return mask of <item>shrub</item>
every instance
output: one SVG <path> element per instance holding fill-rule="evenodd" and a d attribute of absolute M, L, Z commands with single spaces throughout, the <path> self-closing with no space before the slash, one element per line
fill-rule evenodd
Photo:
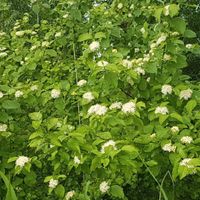
<path fill-rule="evenodd" d="M 200 96 L 199 85 L 190 84 L 188 76 L 182 74 L 182 69 L 187 66 L 185 53 L 189 52 L 198 53 L 200 47 L 196 44 L 184 44 L 183 38 L 195 37 L 195 33 L 187 28 L 187 24 L 184 19 L 179 16 L 179 11 L 186 2 L 180 0 L 175 3 L 161 3 L 161 1 L 96 1 L 62 1 L 55 6 L 49 14 L 50 23 L 38 17 L 40 3 L 34 1 L 31 5 L 39 20 L 39 24 L 31 25 L 29 13 L 24 15 L 23 19 L 17 21 L 10 34 L 0 33 L 1 48 L 0 59 L 1 73 L 0 88 L 0 114 L 1 170 L 10 176 L 19 199 L 68 199 L 72 198 L 80 200 L 93 199 L 159 199 L 198 199 L 200 195 L 195 186 L 199 184 L 199 125 L 200 121 L 199 108 Z M 193 187 L 188 191 L 188 180 Z"/>

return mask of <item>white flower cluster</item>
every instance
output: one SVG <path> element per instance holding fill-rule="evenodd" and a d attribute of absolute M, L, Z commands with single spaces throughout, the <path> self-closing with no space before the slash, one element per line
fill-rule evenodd
<path fill-rule="evenodd" d="M 107 183 L 109 182 L 104 181 L 100 184 L 99 188 L 102 193 L 106 193 L 110 188 L 109 184 Z"/>
<path fill-rule="evenodd" d="M 1 57 L 6 57 L 8 54 L 5 52 L 0 52 L 0 57 L 3 58 Z"/>
<path fill-rule="evenodd" d="M 19 156 L 16 161 L 16 163 L 15 161 L 16 166 L 22 167 L 20 168 L 24 167 L 24 166 L 29 160 L 29 158 L 25 156 Z"/>
<path fill-rule="evenodd" d="M 38 90 L 38 86 L 36 85 L 32 85 L 34 86 L 31 86 L 30 90 L 31 88 L 31 91 L 35 91 Z"/>
<path fill-rule="evenodd" d="M 192 159 L 190 158 L 186 158 L 184 159 L 180 162 L 180 166 L 184 166 L 188 168 L 194 168 L 194 166 L 189 164 Z"/>
<path fill-rule="evenodd" d="M 193 47 L 193 45 L 191 44 L 187 44 L 186 47 L 188 49 L 192 49 Z"/>
<path fill-rule="evenodd" d="M 19 37 L 20 37 L 24 35 L 26 33 L 23 31 L 18 31 L 14 34 Z"/>
<path fill-rule="evenodd" d="M 69 200 L 70 199 L 75 195 L 75 191 L 74 190 L 67 192 L 67 193 L 65 197 L 65 200 Z"/>
<path fill-rule="evenodd" d="M 164 8 L 164 15 L 167 16 L 169 15 L 170 11 L 170 5 L 166 5 Z"/>
<path fill-rule="evenodd" d="M 133 70 L 139 75 L 145 75 L 145 73 L 144 69 L 140 68 L 142 67 L 138 67 Z"/>
<path fill-rule="evenodd" d="M 87 92 L 83 94 L 83 98 L 89 102 L 90 102 L 95 98 L 92 93 L 93 92 Z"/>
<path fill-rule="evenodd" d="M 190 98 L 191 98 L 193 91 L 190 89 L 186 89 L 188 90 L 182 90 L 179 95 L 180 100 L 181 99 L 188 100 Z"/>
<path fill-rule="evenodd" d="M 132 68 L 132 62 L 126 59 L 125 58 L 122 62 L 122 65 L 127 68 L 129 69 Z"/>
<path fill-rule="evenodd" d="M 88 113 L 89 115 L 94 114 L 101 116 L 106 114 L 105 113 L 107 112 L 107 107 L 105 106 L 99 105 L 101 104 L 97 104 L 92 106 L 91 106 L 88 111 Z"/>
<path fill-rule="evenodd" d="M 156 43 L 157 46 L 166 41 L 167 37 L 166 35 L 162 34 L 158 39 Z"/>
<path fill-rule="evenodd" d="M 36 49 L 37 47 L 38 46 L 34 45 L 29 49 L 32 51 Z"/>
<path fill-rule="evenodd" d="M 89 46 L 90 51 L 94 52 L 100 48 L 100 43 L 97 41 L 93 41 Z"/>
<path fill-rule="evenodd" d="M 77 86 L 81 87 L 87 83 L 87 81 L 83 79 L 77 82 Z"/>
<path fill-rule="evenodd" d="M 74 158 L 74 163 L 76 164 L 80 164 L 81 163 L 80 159 L 76 156 Z"/>
<path fill-rule="evenodd" d="M 117 150 L 115 141 L 111 140 L 108 141 L 102 145 L 101 149 L 101 153 L 105 153 L 105 148 L 110 147 L 108 146 L 112 146 L 114 150 Z"/>
<path fill-rule="evenodd" d="M 60 97 L 61 92 L 59 91 L 61 90 L 56 89 L 52 89 L 51 93 L 51 97 L 55 99 Z"/>
<path fill-rule="evenodd" d="M 123 8 L 123 4 L 121 3 L 119 3 L 117 7 L 119 8 L 117 9 L 122 9 Z"/>
<path fill-rule="evenodd" d="M 49 47 L 50 43 L 47 41 L 43 41 L 42 43 L 42 47 Z"/>
<path fill-rule="evenodd" d="M 7 130 L 8 126 L 5 124 L 0 124 L 0 132 L 5 132 Z"/>
<path fill-rule="evenodd" d="M 4 95 L 4 93 L 0 91 L 0 97 L 1 99 Z"/>
<path fill-rule="evenodd" d="M 169 113 L 168 108 L 164 106 L 158 106 L 155 111 L 155 114 L 160 114 L 165 115 Z"/>
<path fill-rule="evenodd" d="M 172 59 L 171 55 L 167 54 L 164 54 L 164 58 L 163 56 L 164 61 L 168 61 Z"/>
<path fill-rule="evenodd" d="M 97 66 L 102 67 L 104 67 L 108 65 L 109 63 L 107 61 L 101 60 L 103 61 L 99 61 L 97 62 Z"/>
<path fill-rule="evenodd" d="M 122 105 L 122 112 L 127 113 L 134 113 L 136 110 L 136 104 L 133 102 L 129 102 Z"/>
<path fill-rule="evenodd" d="M 176 146 L 171 144 L 172 143 L 167 143 L 169 144 L 165 144 L 162 148 L 164 151 L 171 152 L 175 152 L 176 148 Z"/>
<path fill-rule="evenodd" d="M 179 127 L 178 126 L 175 126 L 171 127 L 171 129 L 172 133 L 176 133 L 179 132 Z"/>
<path fill-rule="evenodd" d="M 164 84 L 166 85 L 163 85 L 161 91 L 164 95 L 171 94 L 172 92 L 172 86 L 168 84 Z"/>
<path fill-rule="evenodd" d="M 58 184 L 58 180 L 50 179 L 49 184 L 49 188 L 53 188 L 52 189 L 56 188 L 56 187 Z"/>
<path fill-rule="evenodd" d="M 121 109 L 122 105 L 122 103 L 120 102 L 115 102 L 111 104 L 109 108 L 110 110 L 117 109 Z"/>
<path fill-rule="evenodd" d="M 193 140 L 193 138 L 189 136 L 183 136 L 180 141 L 184 144 L 190 144 Z"/>
<path fill-rule="evenodd" d="M 23 96 L 23 92 L 19 90 L 15 92 L 15 97 L 18 98 L 22 96 Z"/>
<path fill-rule="evenodd" d="M 63 34 L 61 32 L 57 32 L 55 35 L 55 37 L 59 37 Z"/>

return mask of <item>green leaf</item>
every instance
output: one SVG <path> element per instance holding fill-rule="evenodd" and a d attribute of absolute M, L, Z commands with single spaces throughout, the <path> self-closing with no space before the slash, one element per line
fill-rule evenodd
<path fill-rule="evenodd" d="M 179 33 L 184 34 L 184 33 L 186 29 L 186 24 L 184 19 L 182 18 L 175 18 L 173 19 L 172 19 L 171 24 L 172 28 L 175 28 L 173 29 L 179 32 Z"/>
<path fill-rule="evenodd" d="M 52 57 L 56 57 L 57 56 L 57 52 L 55 50 L 51 49 L 47 49 L 46 52 L 46 54 Z"/>
<path fill-rule="evenodd" d="M 119 38 L 121 37 L 120 30 L 121 29 L 117 27 L 113 27 L 111 31 L 111 35 L 116 37 Z"/>
<path fill-rule="evenodd" d="M 17 200 L 17 197 L 13 188 L 10 182 L 6 176 L 0 171 L 0 176 L 3 180 L 6 186 L 7 190 L 7 192 L 5 200 Z"/>
<path fill-rule="evenodd" d="M 169 12 L 171 17 L 175 17 L 174 16 L 178 15 L 180 9 L 179 5 L 175 4 L 170 4 L 169 11 L 171 12 Z"/>
<path fill-rule="evenodd" d="M 38 4 L 34 4 L 36 5 L 33 5 L 32 9 L 35 14 L 37 15 L 40 11 L 40 6 Z"/>
<path fill-rule="evenodd" d="M 19 109 L 20 107 L 20 105 L 17 101 L 13 100 L 5 100 L 2 105 L 3 108 L 8 110 L 13 109 Z"/>
<path fill-rule="evenodd" d="M 30 113 L 29 116 L 32 120 L 36 121 L 40 121 L 42 118 L 42 114 L 39 112 L 32 112 L 34 113 Z"/>
<path fill-rule="evenodd" d="M 106 38 L 106 34 L 102 32 L 97 32 L 95 35 L 95 39 L 104 38 Z"/>
<path fill-rule="evenodd" d="M 173 113 L 169 116 L 171 117 L 178 120 L 179 121 L 183 123 L 183 119 L 182 116 L 177 113 Z"/>
<path fill-rule="evenodd" d="M 160 22 L 161 14 L 163 10 L 163 8 L 156 8 L 155 11 L 154 16 L 157 20 L 158 21 Z"/>
<path fill-rule="evenodd" d="M 186 31 L 185 29 L 184 36 L 184 37 L 189 38 L 195 38 L 196 37 L 196 33 L 194 31 L 187 29 Z"/>
<path fill-rule="evenodd" d="M 124 197 L 124 195 L 123 188 L 118 185 L 113 185 L 112 187 L 111 185 L 111 189 L 110 192 L 113 197 L 119 198 L 123 199 Z"/>
<path fill-rule="evenodd" d="M 78 42 L 81 42 L 92 39 L 92 34 L 90 33 L 83 33 L 85 34 L 81 34 L 78 38 Z"/>
<path fill-rule="evenodd" d="M 56 126 L 58 122 L 58 118 L 50 118 L 47 123 L 47 126 L 48 130 L 49 130 Z"/>
<path fill-rule="evenodd" d="M 139 150 L 135 147 L 131 145 L 124 145 L 121 150 L 131 153 L 137 153 L 138 151 Z"/>
<path fill-rule="evenodd" d="M 193 110 L 197 105 L 197 104 L 196 100 L 190 100 L 186 105 L 185 107 L 188 113 L 191 113 Z"/>
<path fill-rule="evenodd" d="M 63 198 L 65 193 L 65 188 L 60 184 L 56 187 L 55 192 L 56 194 L 59 198 Z"/>

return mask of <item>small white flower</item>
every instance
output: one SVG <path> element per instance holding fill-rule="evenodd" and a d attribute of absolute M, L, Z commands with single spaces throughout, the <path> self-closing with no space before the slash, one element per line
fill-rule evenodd
<path fill-rule="evenodd" d="M 186 48 L 191 49 L 193 48 L 193 45 L 192 44 L 188 44 L 187 43 Z"/>
<path fill-rule="evenodd" d="M 190 98 L 191 98 L 193 91 L 190 89 L 186 89 L 188 90 L 182 90 L 179 95 L 180 100 L 181 99 L 188 100 Z"/>
<path fill-rule="evenodd" d="M 166 62 L 167 61 L 171 60 L 171 55 L 166 54 L 165 53 L 163 58 Z"/>
<path fill-rule="evenodd" d="M 184 136 L 181 138 L 181 142 L 184 144 L 189 144 L 193 141 L 192 137 L 188 136 Z"/>
<path fill-rule="evenodd" d="M 161 91 L 164 95 L 171 94 L 172 92 L 172 86 L 168 84 L 164 84 L 166 85 L 163 85 Z"/>
<path fill-rule="evenodd" d="M 5 124 L 0 124 L 0 132 L 5 132 L 7 130 L 8 126 Z"/>
<path fill-rule="evenodd" d="M 169 8 L 170 10 L 170 5 L 168 5 L 164 7 L 164 15 L 167 16 L 168 16 L 170 12 Z"/>
<path fill-rule="evenodd" d="M 150 135 L 150 139 L 151 137 L 152 139 L 156 137 L 156 133 L 154 133 Z"/>
<path fill-rule="evenodd" d="M 122 112 L 127 113 L 134 113 L 136 110 L 136 104 L 133 102 L 129 102 L 122 105 Z"/>
<path fill-rule="evenodd" d="M 0 52 L 0 57 L 3 58 L 1 57 L 6 57 L 8 54 L 5 52 Z"/>
<path fill-rule="evenodd" d="M 45 42 L 42 42 L 42 47 L 47 47 L 51 44 L 47 41 L 43 41 Z"/>
<path fill-rule="evenodd" d="M 99 49 L 100 47 L 100 43 L 98 41 L 94 41 L 89 45 L 89 49 L 93 52 Z"/>
<path fill-rule="evenodd" d="M 60 97 L 60 93 L 61 94 L 60 90 L 56 89 L 53 89 L 51 92 L 51 97 L 55 99 Z"/>
<path fill-rule="evenodd" d="M 178 126 L 175 126 L 171 127 L 171 129 L 172 133 L 176 133 L 179 132 L 179 127 Z"/>
<path fill-rule="evenodd" d="M 120 102 L 115 102 L 114 104 L 113 102 L 109 108 L 110 110 L 115 109 L 121 109 L 122 105 L 122 103 Z"/>
<path fill-rule="evenodd" d="M 0 36 L 5 36 L 7 34 L 4 32 L 0 32 Z"/>
<path fill-rule="evenodd" d="M 16 166 L 22 167 L 20 168 L 24 167 L 24 166 L 29 160 L 29 158 L 25 156 L 19 156 L 16 161 L 16 163 L 15 161 Z"/>
<path fill-rule="evenodd" d="M 130 18 L 133 16 L 130 12 L 128 15 L 129 19 Z"/>
<path fill-rule="evenodd" d="M 134 49 L 135 53 L 137 53 L 141 50 L 138 48 L 136 48 Z"/>
<path fill-rule="evenodd" d="M 1 99 L 4 95 L 3 92 L 0 91 L 0 97 Z"/>
<path fill-rule="evenodd" d="M 102 145 L 101 149 L 101 153 L 105 153 L 105 148 L 110 147 L 108 146 L 113 146 L 111 147 L 115 150 L 117 150 L 115 141 L 111 140 L 108 141 Z"/>
<path fill-rule="evenodd" d="M 79 81 L 78 80 L 77 86 L 81 87 L 87 83 L 87 81 L 83 79 Z"/>
<path fill-rule="evenodd" d="M 74 163 L 76 164 L 80 164 L 81 163 L 80 159 L 76 156 L 74 158 Z"/>
<path fill-rule="evenodd" d="M 57 32 L 55 35 L 55 37 L 59 37 L 63 34 L 61 32 Z"/>
<path fill-rule="evenodd" d="M 108 65 L 109 63 L 106 61 L 98 61 L 97 64 L 97 66 L 102 67 L 104 67 Z"/>
<path fill-rule="evenodd" d="M 139 75 L 145 75 L 145 73 L 144 69 L 140 68 L 142 67 L 138 67 L 133 70 Z"/>
<path fill-rule="evenodd" d="M 158 106 L 155 111 L 155 114 L 160 114 L 165 115 L 169 113 L 168 108 L 163 106 Z"/>
<path fill-rule="evenodd" d="M 184 166 L 188 168 L 194 168 L 194 166 L 189 164 L 192 159 L 190 158 L 186 158 L 184 159 L 180 162 L 180 166 Z"/>
<path fill-rule="evenodd" d="M 150 78 L 151 79 L 149 76 L 146 80 L 148 82 L 150 82 Z"/>
<path fill-rule="evenodd" d="M 56 188 L 56 187 L 58 184 L 58 180 L 50 179 L 49 184 L 49 188 L 53 188 L 52 189 Z"/>
<path fill-rule="evenodd" d="M 167 38 L 166 35 L 163 35 L 159 37 L 156 43 L 158 45 L 159 45 L 164 42 L 165 42 Z"/>
<path fill-rule="evenodd" d="M 178 36 L 179 34 L 179 32 L 172 32 L 171 35 L 174 36 Z"/>
<path fill-rule="evenodd" d="M 123 8 L 123 4 L 121 3 L 119 3 L 117 7 L 119 8 L 117 9 L 122 9 Z"/>
<path fill-rule="evenodd" d="M 19 37 L 24 35 L 26 33 L 23 31 L 18 31 L 14 34 L 17 36 L 19 36 Z"/>
<path fill-rule="evenodd" d="M 90 115 L 92 114 L 101 115 L 99 116 L 104 115 L 105 115 L 105 114 L 107 111 L 107 107 L 106 106 L 102 106 L 102 105 L 97 104 L 92 106 L 91 106 L 88 111 L 89 116 Z"/>
<path fill-rule="evenodd" d="M 146 33 L 144 32 L 146 32 L 144 27 L 140 29 L 141 33 L 144 34 Z"/>
<path fill-rule="evenodd" d="M 31 51 L 36 49 L 37 47 L 38 46 L 34 45 L 30 48 Z"/>
<path fill-rule="evenodd" d="M 110 188 L 109 184 L 105 181 L 104 181 L 100 184 L 99 188 L 102 193 L 106 193 Z"/>
<path fill-rule="evenodd" d="M 19 90 L 15 92 L 15 97 L 18 98 L 22 96 L 23 94 L 23 92 Z"/>
<path fill-rule="evenodd" d="M 85 99 L 89 102 L 91 102 L 94 98 L 95 100 L 95 98 L 92 93 L 93 92 L 87 92 L 83 94 L 83 98 Z"/>
<path fill-rule="evenodd" d="M 175 152 L 176 148 L 176 146 L 171 144 L 172 143 L 167 143 L 169 144 L 165 144 L 162 148 L 164 151 L 171 152 Z"/>
<path fill-rule="evenodd" d="M 132 62 L 126 59 L 125 58 L 122 62 L 122 64 L 123 66 L 128 68 L 128 69 L 132 68 Z"/>
<path fill-rule="evenodd" d="M 66 193 L 65 200 L 69 200 L 70 199 L 75 195 L 75 191 L 73 190 L 71 192 L 70 190 L 67 194 Z"/>
<path fill-rule="evenodd" d="M 150 46 L 151 50 L 152 49 L 156 48 L 157 44 L 156 43 L 152 43 Z"/>
<path fill-rule="evenodd" d="M 38 86 L 36 85 L 32 85 L 34 86 L 31 86 L 30 90 L 31 88 L 31 92 L 32 91 L 38 90 Z"/>
<path fill-rule="evenodd" d="M 64 19 L 68 18 L 69 14 L 68 13 L 64 15 L 63 16 Z"/>

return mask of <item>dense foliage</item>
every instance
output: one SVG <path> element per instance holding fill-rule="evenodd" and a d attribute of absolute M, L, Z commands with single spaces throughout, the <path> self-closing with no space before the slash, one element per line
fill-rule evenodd
<path fill-rule="evenodd" d="M 1 161 L 0 169 L 10 180 L 18 198 L 30 200 L 35 199 L 75 199 L 79 200 L 96 199 L 129 199 L 133 200 L 142 199 L 152 200 L 159 199 L 200 199 L 199 180 L 200 163 L 199 152 L 199 138 L 200 116 L 199 110 L 200 96 L 199 83 L 193 84 L 189 81 L 190 77 L 183 74 L 183 68 L 187 67 L 187 55 L 191 53 L 198 55 L 200 51 L 198 44 L 185 43 L 196 37 L 196 33 L 189 29 L 185 20 L 182 16 L 181 10 L 189 6 L 185 0 L 173 1 L 144 0 L 98 1 L 85 0 L 67 1 L 42 1 L 32 0 L 27 7 L 27 11 L 21 19 L 17 20 L 8 32 L 0 32 L 0 154 Z M 0 192 L 2 199 L 6 194 L 6 186 L 0 188 Z"/>

